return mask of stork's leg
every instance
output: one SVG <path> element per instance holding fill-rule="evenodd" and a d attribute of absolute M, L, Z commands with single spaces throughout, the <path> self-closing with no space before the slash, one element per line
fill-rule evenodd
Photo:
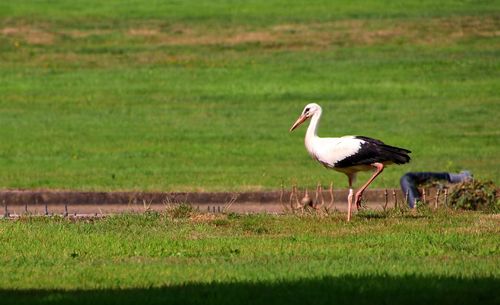
<path fill-rule="evenodd" d="M 381 163 L 377 162 L 370 165 L 376 168 L 375 172 L 372 176 L 356 193 L 355 198 L 356 205 L 358 210 L 360 209 L 361 205 L 361 199 L 364 191 L 373 181 L 384 169 L 384 165 Z"/>
<path fill-rule="evenodd" d="M 348 174 L 349 183 L 349 187 L 348 204 L 348 210 L 347 221 L 350 221 L 351 213 L 351 209 L 353 196 L 353 192 L 352 185 L 354 177 L 353 175 Z"/>

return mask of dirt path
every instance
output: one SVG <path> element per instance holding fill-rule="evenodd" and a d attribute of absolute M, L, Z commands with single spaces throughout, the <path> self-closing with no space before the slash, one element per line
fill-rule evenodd
<path fill-rule="evenodd" d="M 40 215 L 76 215 L 80 214 L 91 215 L 104 215 L 128 212 L 133 213 L 139 213 L 148 210 L 162 211 L 183 203 L 187 203 L 202 212 L 220 213 L 225 212 L 248 213 L 281 213 L 288 210 L 304 197 L 304 191 L 299 191 L 296 196 L 291 196 L 291 191 L 245 192 L 180 193 L 140 192 L 88 192 L 66 191 L 36 190 L 2 190 L 0 194 L 0 201 L 2 208 L 0 215 L 21 215 L 25 214 Z M 403 197 L 399 190 L 390 189 L 386 191 L 382 189 L 366 190 L 364 198 L 366 207 L 370 209 L 381 209 L 387 202 L 387 207 L 393 207 L 396 199 L 400 205 L 403 201 Z M 321 201 L 321 195 L 323 196 L 324 206 L 341 211 L 347 211 L 347 190 L 334 190 L 332 203 L 332 193 L 325 191 L 321 193 L 308 192 L 314 204 Z"/>

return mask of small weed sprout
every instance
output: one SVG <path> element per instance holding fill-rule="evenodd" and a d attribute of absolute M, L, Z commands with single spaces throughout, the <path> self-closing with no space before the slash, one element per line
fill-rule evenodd
<path fill-rule="evenodd" d="M 149 202 L 145 200 L 141 200 L 143 201 L 143 207 L 145 212 L 147 212 L 151 210 L 151 208 L 152 200 L 149 201 Z"/>
<path fill-rule="evenodd" d="M 234 194 L 233 195 L 229 201 L 225 204 L 224 205 L 223 209 L 223 213 L 227 213 L 232 205 L 237 199 L 239 195 L 238 193 Z"/>
<path fill-rule="evenodd" d="M 184 219 L 188 218 L 193 215 L 195 211 L 192 205 L 191 205 L 187 203 L 181 203 L 171 207 L 166 210 L 167 215 L 174 219 Z"/>

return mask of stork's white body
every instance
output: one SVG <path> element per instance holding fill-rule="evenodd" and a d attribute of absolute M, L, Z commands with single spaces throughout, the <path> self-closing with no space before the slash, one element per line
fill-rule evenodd
<path fill-rule="evenodd" d="M 346 174 L 349 179 L 349 186 L 350 190 L 348 200 L 348 221 L 350 217 L 351 203 L 353 194 L 352 185 L 357 172 L 376 169 L 375 174 L 359 190 L 356 194 L 355 200 L 358 207 L 360 206 L 360 200 L 363 192 L 368 186 L 383 170 L 385 165 L 396 163 L 401 164 L 409 162 L 410 158 L 407 154 L 411 152 L 405 149 L 387 145 L 378 140 L 366 137 L 354 136 L 333 137 L 325 138 L 318 137 L 317 130 L 322 112 L 320 105 L 314 103 L 306 105 L 301 116 L 300 116 L 289 131 L 292 131 L 306 120 L 312 118 L 307 130 L 305 138 L 305 145 L 307 150 L 310 155 L 324 166 Z"/>
<path fill-rule="evenodd" d="M 307 133 L 305 140 L 305 146 L 310 155 L 324 166 L 347 174 L 372 169 L 372 166 L 361 165 L 344 168 L 335 167 L 335 164 L 342 160 L 354 155 L 361 149 L 362 140 L 357 139 L 353 136 L 347 136 L 336 138 L 321 138 L 315 135 L 310 137 Z"/>

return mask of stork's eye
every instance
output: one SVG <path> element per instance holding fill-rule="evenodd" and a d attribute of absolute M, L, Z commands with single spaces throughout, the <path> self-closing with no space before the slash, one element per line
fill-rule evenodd
<path fill-rule="evenodd" d="M 306 108 L 304 111 L 304 114 L 308 113 L 310 108 Z"/>

